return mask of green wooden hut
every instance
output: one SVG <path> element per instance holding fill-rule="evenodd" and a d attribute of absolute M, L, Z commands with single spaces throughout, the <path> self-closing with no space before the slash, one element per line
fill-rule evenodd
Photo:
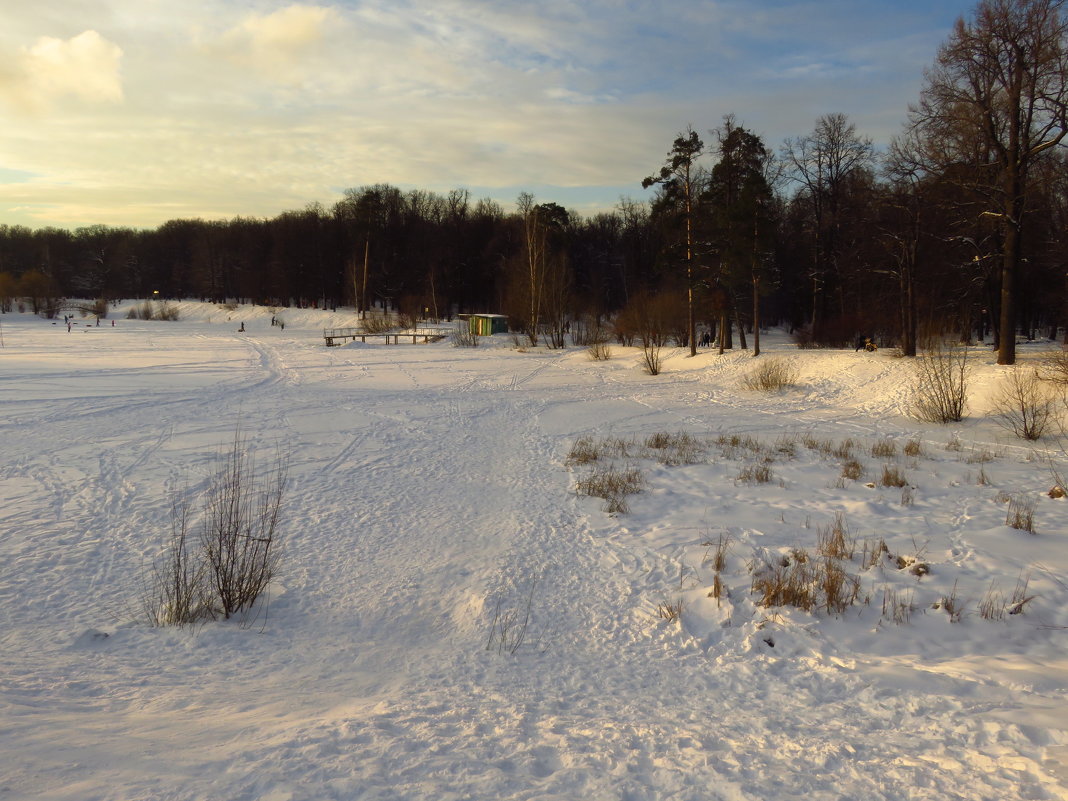
<path fill-rule="evenodd" d="M 500 333 L 508 333 L 508 323 L 507 316 L 498 314 L 472 314 L 469 318 L 471 330 L 475 335 L 484 336 Z"/>

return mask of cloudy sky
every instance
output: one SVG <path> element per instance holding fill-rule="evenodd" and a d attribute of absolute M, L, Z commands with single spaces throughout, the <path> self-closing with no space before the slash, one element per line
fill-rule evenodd
<path fill-rule="evenodd" d="M 382 182 L 443 192 L 459 187 L 509 206 L 521 190 L 585 213 L 611 208 L 623 196 L 643 198 L 640 179 L 658 169 L 675 135 L 689 124 L 703 134 L 730 112 L 772 146 L 811 130 L 818 115 L 843 111 L 880 145 L 896 132 L 952 22 L 974 6 L 962 0 L 339 0 L 319 3 L 252 0 L 0 0 L 0 224 L 74 227 L 96 223 L 150 227 L 178 217 L 270 216 L 317 201 L 329 206 L 347 188 Z"/>

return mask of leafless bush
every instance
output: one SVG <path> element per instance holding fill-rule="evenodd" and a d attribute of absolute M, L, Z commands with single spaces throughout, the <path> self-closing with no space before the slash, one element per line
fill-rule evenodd
<path fill-rule="evenodd" d="M 1050 352 L 1042 361 L 1041 365 L 1042 377 L 1046 380 L 1057 384 L 1068 385 L 1068 350 L 1061 349 Z"/>
<path fill-rule="evenodd" d="M 361 322 L 361 327 L 363 331 L 369 334 L 383 334 L 394 330 L 397 326 L 388 314 L 378 314 L 368 313 Z"/>
<path fill-rule="evenodd" d="M 523 601 L 518 605 L 506 608 L 504 593 L 498 595 L 487 640 L 486 651 L 496 650 L 498 654 L 515 654 L 526 643 L 531 616 L 534 591 L 538 578 L 536 574 L 532 579 L 529 591 Z"/>
<path fill-rule="evenodd" d="M 592 360 L 601 361 L 608 361 L 611 357 L 611 349 L 609 343 L 604 340 L 596 340 L 589 345 L 587 351 Z"/>
<path fill-rule="evenodd" d="M 473 329 L 470 320 L 459 319 L 451 337 L 452 344 L 456 347 L 477 347 L 479 344 L 479 338 Z"/>
<path fill-rule="evenodd" d="M 642 343 L 642 364 L 645 369 L 650 375 L 655 376 L 660 373 L 662 366 L 661 344 L 651 339 Z"/>
<path fill-rule="evenodd" d="M 936 342 L 918 356 L 915 362 L 916 373 L 912 396 L 911 411 L 916 418 L 929 422 L 942 423 L 957 422 L 963 418 L 967 402 L 969 370 L 967 347 Z"/>
<path fill-rule="evenodd" d="M 192 626 L 214 615 L 209 601 L 204 562 L 197 553 L 190 550 L 188 503 L 184 500 L 176 498 L 172 503 L 171 536 L 164 553 L 142 578 L 140 603 L 143 615 L 152 626 Z"/>
<path fill-rule="evenodd" d="M 179 320 L 179 311 L 177 305 L 162 301 L 154 303 L 148 299 L 130 308 L 127 313 L 127 319 L 174 321 Z"/>
<path fill-rule="evenodd" d="M 1032 441 L 1040 438 L 1051 423 L 1055 422 L 1058 408 L 1054 394 L 1047 383 L 1043 382 L 1034 370 L 1011 369 L 993 397 L 994 418 L 997 423 L 1021 438 Z"/>
<path fill-rule="evenodd" d="M 1026 531 L 1035 534 L 1034 524 L 1035 499 L 1023 494 L 1019 494 L 1010 498 L 1007 509 L 1005 525 L 1018 530 Z"/>
<path fill-rule="evenodd" d="M 799 373 L 798 369 L 790 362 L 785 359 L 775 358 L 761 361 L 759 365 L 742 379 L 743 388 L 755 391 L 773 391 L 778 390 L 796 385 Z"/>
<path fill-rule="evenodd" d="M 251 607 L 267 589 L 279 566 L 280 552 L 277 534 L 288 478 L 288 467 L 285 459 L 279 458 L 265 471 L 259 471 L 243 437 L 238 430 L 220 468 L 209 481 L 204 501 L 204 514 L 200 544 L 205 557 L 213 602 L 219 605 L 219 613 L 227 619 Z"/>
<path fill-rule="evenodd" d="M 163 321 L 178 321 L 180 316 L 178 305 L 165 302 L 160 302 L 156 310 L 156 319 Z"/>

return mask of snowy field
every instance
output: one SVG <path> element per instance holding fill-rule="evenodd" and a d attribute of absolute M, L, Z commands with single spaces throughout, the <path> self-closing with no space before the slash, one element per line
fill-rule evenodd
<path fill-rule="evenodd" d="M 989 398 L 1004 374 L 987 349 L 976 349 L 969 417 L 947 428 L 908 418 L 909 363 L 884 352 L 799 351 L 774 334 L 765 345 L 800 371 L 797 387 L 772 394 L 743 390 L 740 380 L 755 364 L 747 353 L 668 353 L 661 376 L 643 374 L 637 350 L 613 346 L 610 361 L 592 361 L 584 349 L 519 351 L 500 334 L 472 350 L 437 344 L 322 346 L 321 327 L 354 323 L 350 314 L 285 310 L 285 330 L 270 326 L 270 310 L 183 303 L 179 322 L 77 321 L 74 330 L 23 314 L 0 317 L 0 799 L 294 801 L 329 799 L 699 799 L 706 801 L 1068 798 L 1068 499 L 1050 499 L 1051 459 L 1065 471 L 1057 439 L 1027 445 L 989 419 Z M 262 464 L 281 452 L 290 460 L 281 579 L 252 618 L 185 629 L 149 627 L 138 612 L 140 579 L 166 544 L 175 493 L 196 497 L 239 427 Z M 838 612 L 756 605 L 753 579 L 799 563 L 823 564 L 816 542 L 837 526 L 856 551 L 836 560 L 857 589 L 855 602 Z M 640 471 L 645 486 L 615 515 L 575 488 L 606 465 Z M 1009 502 L 1033 507 L 1034 534 L 1005 525 Z M 880 484 L 887 467 L 907 477 L 906 488 Z M 1039 346 L 1020 345 L 1023 360 L 1039 358 Z M 503 639 L 493 619 L 516 621 Z"/>

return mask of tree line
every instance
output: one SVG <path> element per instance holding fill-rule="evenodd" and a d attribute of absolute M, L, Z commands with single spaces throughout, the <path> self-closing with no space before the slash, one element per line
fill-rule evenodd
<path fill-rule="evenodd" d="M 1068 215 L 1068 166 L 1063 141 L 1068 131 L 1068 27 L 1060 0 L 981 0 L 970 17 L 960 19 L 941 46 L 898 136 L 880 152 L 843 113 L 821 115 L 809 133 L 786 140 L 776 152 L 730 114 L 703 136 L 688 127 L 676 137 L 663 161 L 641 184 L 657 189 L 649 203 L 623 198 L 612 211 L 585 217 L 524 192 L 512 212 L 460 189 L 444 194 L 379 185 L 350 189 L 331 207 L 315 204 L 268 219 L 172 220 L 153 230 L 95 226 L 73 230 L 0 226 L 0 308 L 7 311 L 18 297 L 45 311 L 55 298 L 194 297 L 287 305 L 386 307 L 417 316 L 445 317 L 464 311 L 501 311 L 533 342 L 559 343 L 571 320 L 616 321 L 620 335 L 654 323 L 693 353 L 701 337 L 715 338 L 721 349 L 751 346 L 757 354 L 762 326 L 787 325 L 803 346 L 844 346 L 865 334 L 914 355 L 922 337 L 952 333 L 967 341 L 992 337 L 1001 364 L 1014 363 L 1016 337 L 1055 336 L 1065 316 Z"/>

